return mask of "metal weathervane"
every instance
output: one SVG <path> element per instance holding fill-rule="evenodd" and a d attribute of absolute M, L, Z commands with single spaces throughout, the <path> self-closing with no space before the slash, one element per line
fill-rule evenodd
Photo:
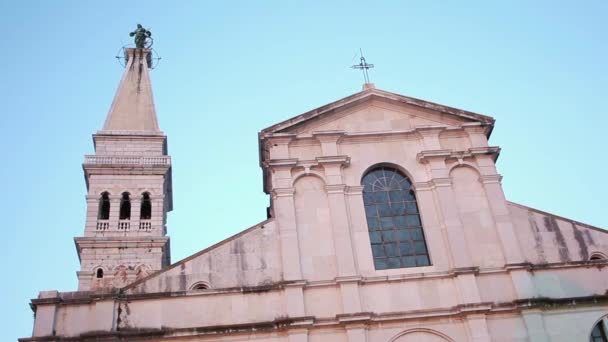
<path fill-rule="evenodd" d="M 361 49 L 360 48 L 360 53 L 361 55 L 359 64 L 350 67 L 354 69 L 358 69 L 362 70 L 362 71 L 364 78 L 365 83 L 370 83 L 368 72 L 369 68 L 374 68 L 374 64 L 371 64 L 367 63 Z"/>

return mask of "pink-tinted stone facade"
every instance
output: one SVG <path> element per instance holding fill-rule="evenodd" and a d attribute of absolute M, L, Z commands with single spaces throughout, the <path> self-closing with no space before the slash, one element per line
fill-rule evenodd
<path fill-rule="evenodd" d="M 607 235 L 604 230 L 506 201 L 495 163 L 501 149 L 487 142 L 495 122 L 492 118 L 379 90 L 368 84 L 363 91 L 260 131 L 260 162 L 264 173 L 264 191 L 271 196 L 270 218 L 173 265 L 166 265 L 165 218 L 170 206 L 170 163 L 125 169 L 115 159 L 106 167 L 92 167 L 85 162 L 90 200 L 84 238 L 77 238 L 82 264 L 80 290 L 122 288 L 118 291 L 61 293 L 48 290 L 32 301 L 36 314 L 33 336 L 20 341 L 39 341 L 67 338 L 78 341 L 99 340 L 244 341 L 248 340 L 285 342 L 532 341 L 587 341 L 595 323 L 608 312 Z M 399 170 L 412 181 L 430 261 L 428 266 L 376 270 L 364 205 L 362 177 L 379 164 Z M 97 199 L 103 190 L 112 194 L 149 192 L 153 197 L 152 231 L 96 231 Z M 96 136 L 97 156 L 124 158 L 167 157 L 163 134 L 106 136 L 102 131 Z M 93 271 L 99 265 L 113 271 L 114 265 L 132 265 L 149 264 L 150 274 L 139 279 L 127 266 L 125 281 L 96 285 Z"/>

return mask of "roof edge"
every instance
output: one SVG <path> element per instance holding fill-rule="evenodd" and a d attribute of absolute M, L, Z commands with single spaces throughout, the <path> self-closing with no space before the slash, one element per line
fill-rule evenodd
<path fill-rule="evenodd" d="M 608 234 L 608 230 L 578 221 L 561 216 L 544 211 L 521 204 L 517 203 L 507 200 L 507 203 L 525 209 L 541 214 L 551 216 L 577 225 L 604 233 Z"/>
<path fill-rule="evenodd" d="M 195 258 L 208 252 L 225 244 L 250 232 L 274 220 L 274 218 L 269 218 L 236 234 L 231 236 L 212 245 L 172 264 L 147 276 L 128 285 L 120 289 L 121 292 L 127 291 L 132 289 L 144 282 L 167 271 L 183 264 Z"/>
<path fill-rule="evenodd" d="M 296 125 L 299 125 L 327 112 L 366 98 L 375 96 L 391 100 L 429 110 L 433 110 L 448 114 L 455 115 L 469 120 L 478 121 L 494 126 L 495 120 L 493 117 L 456 108 L 447 106 L 432 102 L 402 95 L 374 88 L 370 88 L 356 93 L 311 110 L 268 127 L 260 131 L 260 137 L 267 133 L 279 132 Z"/>

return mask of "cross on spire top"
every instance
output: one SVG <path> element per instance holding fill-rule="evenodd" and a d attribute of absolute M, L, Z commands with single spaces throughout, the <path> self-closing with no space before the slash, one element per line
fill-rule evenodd
<path fill-rule="evenodd" d="M 350 67 L 354 69 L 361 69 L 364 77 L 365 84 L 371 83 L 370 82 L 368 73 L 368 69 L 373 68 L 374 68 L 374 64 L 371 64 L 367 63 L 365 57 L 363 56 L 362 49 L 360 49 L 360 55 L 361 55 L 360 59 L 360 63 L 352 66 Z"/>

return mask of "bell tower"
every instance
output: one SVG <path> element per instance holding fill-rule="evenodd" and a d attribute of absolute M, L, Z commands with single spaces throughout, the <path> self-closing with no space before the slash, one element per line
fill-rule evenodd
<path fill-rule="evenodd" d="M 172 210 L 171 159 L 167 152 L 167 137 L 159 130 L 149 75 L 151 50 L 144 48 L 126 48 L 125 52 L 126 66 L 115 96 L 102 130 L 93 135 L 95 154 L 85 156 L 83 167 L 87 189 L 87 212 L 84 236 L 75 238 L 80 264 L 78 291 L 99 290 L 108 290 L 122 287 L 155 271 L 159 270 L 170 263 L 169 239 L 166 229 L 167 213 Z"/>

